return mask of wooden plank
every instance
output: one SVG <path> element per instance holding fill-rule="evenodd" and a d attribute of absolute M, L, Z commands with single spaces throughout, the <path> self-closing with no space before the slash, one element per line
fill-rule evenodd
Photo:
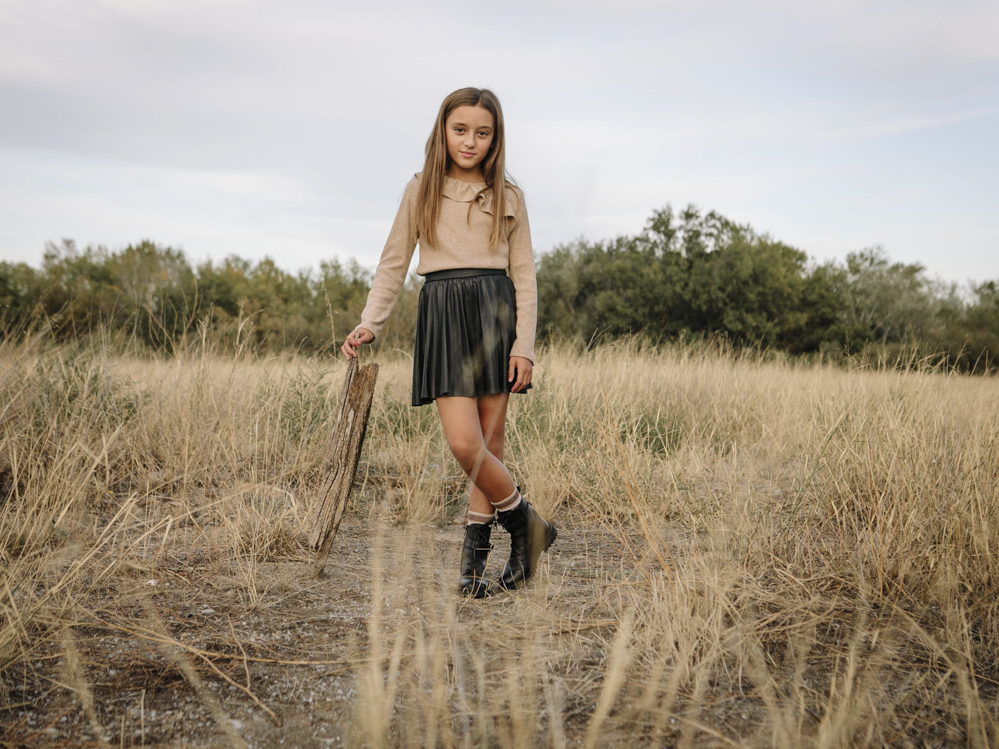
<path fill-rule="evenodd" d="M 323 485 L 322 500 L 316 507 L 310 543 L 315 550 L 314 574 L 318 578 L 323 571 L 332 542 L 337 533 L 343 514 L 348 504 L 367 427 L 378 371 L 378 364 L 368 364 L 361 368 L 355 356 L 349 363 L 340 399 L 338 416 L 331 439 L 331 469 Z"/>

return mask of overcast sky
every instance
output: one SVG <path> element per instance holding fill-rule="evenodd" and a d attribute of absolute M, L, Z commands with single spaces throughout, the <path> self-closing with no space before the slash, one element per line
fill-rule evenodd
<path fill-rule="evenodd" d="M 442 97 L 468 84 L 495 90 L 505 108 L 510 175 L 525 189 L 537 253 L 577 237 L 598 239 L 640 231 L 651 211 L 668 203 L 714 209 L 824 260 L 880 242 L 894 259 L 925 264 L 931 274 L 959 281 L 999 278 L 999 2 L 892 2 L 585 0 L 538 2 L 221 2 L 205 0 L 0 0 L 0 258 L 39 264 L 45 241 L 65 238 L 117 248 L 144 238 L 184 249 L 193 261 L 235 253 L 255 259 L 270 255 L 291 271 L 336 256 L 375 266 L 407 179 L 422 168 L 423 147 Z"/>

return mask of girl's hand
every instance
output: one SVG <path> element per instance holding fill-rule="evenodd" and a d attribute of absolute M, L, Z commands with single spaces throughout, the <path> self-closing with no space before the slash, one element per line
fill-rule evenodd
<path fill-rule="evenodd" d="M 512 388 L 512 392 L 520 392 L 526 388 L 531 382 L 533 370 L 533 365 L 531 361 L 525 357 L 511 356 L 509 360 L 508 382 L 514 382 Z"/>
<path fill-rule="evenodd" d="M 361 345 L 369 343 L 374 340 L 375 336 L 372 332 L 365 328 L 358 327 L 348 335 L 344 343 L 341 347 L 341 350 L 348 360 L 357 356 L 357 350 Z"/>

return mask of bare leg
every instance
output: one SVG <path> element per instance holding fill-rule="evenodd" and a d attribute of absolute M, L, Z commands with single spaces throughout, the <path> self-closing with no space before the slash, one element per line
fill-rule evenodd
<path fill-rule="evenodd" d="M 456 397 L 444 397 L 435 399 L 445 435 L 452 453 L 471 480 L 473 487 L 470 507 L 472 511 L 491 514 L 493 510 L 491 502 L 498 503 L 509 497 L 516 491 L 516 487 L 508 471 L 501 461 L 506 407 L 508 396 L 503 394 L 478 398 Z M 495 454 L 491 448 L 496 448 L 500 457 Z"/>
<path fill-rule="evenodd" d="M 505 431 L 505 419 L 509 397 L 507 393 L 480 396 L 477 400 L 479 419 L 487 450 L 501 462 L 503 458 Z M 473 512 L 485 514 L 493 513 L 493 508 L 485 494 L 471 482 L 469 510 Z"/>

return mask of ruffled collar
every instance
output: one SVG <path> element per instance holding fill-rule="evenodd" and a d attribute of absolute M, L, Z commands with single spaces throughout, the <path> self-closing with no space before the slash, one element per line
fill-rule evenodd
<path fill-rule="evenodd" d="M 457 202 L 468 203 L 476 201 L 482 211 L 493 215 L 493 190 L 486 190 L 486 183 L 482 182 L 468 183 L 445 175 L 444 179 L 443 192 L 444 196 Z M 514 198 L 513 190 L 508 188 L 505 203 L 504 215 L 508 217 L 515 217 Z"/>
<path fill-rule="evenodd" d="M 444 178 L 443 194 L 447 197 L 455 201 L 468 203 L 472 201 L 480 191 L 486 189 L 486 183 L 482 182 L 470 183 L 446 176 Z"/>

